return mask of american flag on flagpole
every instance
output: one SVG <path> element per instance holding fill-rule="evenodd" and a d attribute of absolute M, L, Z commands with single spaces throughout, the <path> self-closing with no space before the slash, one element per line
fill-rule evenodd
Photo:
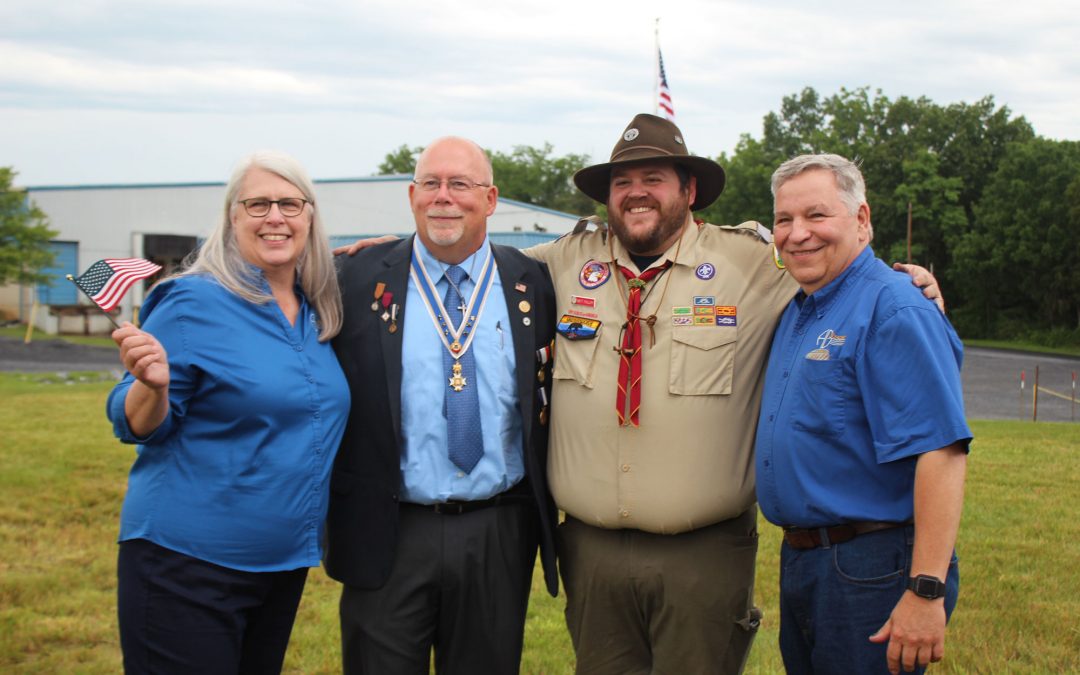
<path fill-rule="evenodd" d="M 140 258 L 98 260 L 78 278 L 68 277 L 97 305 L 105 312 L 109 312 L 116 307 L 133 284 L 137 281 L 151 276 L 160 270 L 161 266 Z"/>
<path fill-rule="evenodd" d="M 675 121 L 675 114 L 665 72 L 662 55 L 657 45 L 657 54 L 659 67 L 658 71 L 657 106 L 658 115 L 670 121 Z"/>

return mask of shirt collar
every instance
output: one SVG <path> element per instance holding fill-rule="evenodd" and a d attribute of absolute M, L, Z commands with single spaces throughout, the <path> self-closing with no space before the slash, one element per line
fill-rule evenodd
<path fill-rule="evenodd" d="M 851 264 L 834 279 L 824 286 L 808 296 L 801 289 L 797 292 L 796 299 L 801 307 L 808 302 L 821 315 L 837 298 L 841 297 L 874 261 L 875 255 L 871 246 L 867 245 Z"/>
<path fill-rule="evenodd" d="M 414 248 L 422 261 L 434 284 L 445 277 L 445 271 L 450 265 L 437 259 L 426 247 L 418 235 L 414 239 Z M 476 281 L 472 278 L 472 274 L 480 272 L 476 265 L 482 263 L 482 259 L 477 261 L 477 256 L 486 256 L 490 246 L 489 238 L 487 234 L 479 248 L 457 265 L 469 273 L 469 280 Z M 438 277 L 432 274 L 438 270 Z"/>

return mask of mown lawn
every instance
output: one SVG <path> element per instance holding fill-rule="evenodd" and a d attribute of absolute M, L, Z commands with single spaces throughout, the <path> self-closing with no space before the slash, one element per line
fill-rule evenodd
<path fill-rule="evenodd" d="M 82 381 L 41 375 L 0 374 L 0 553 L 0 671 L 19 673 L 119 673 L 115 612 L 115 535 L 132 449 L 115 442 L 104 416 L 104 399 L 111 385 L 93 376 Z M 966 505 L 959 543 L 962 577 L 960 603 L 949 630 L 946 661 L 934 671 L 962 673 L 1080 673 L 1080 584 L 1075 580 L 1080 569 L 1080 499 L 1076 485 L 1080 479 L 1080 424 L 975 421 L 973 425 L 977 440 L 970 462 Z M 286 663 L 287 673 L 338 673 L 337 584 L 313 569 L 303 600 Z M 562 619 L 562 600 L 545 595 L 537 577 L 529 613 L 522 673 L 572 673 L 573 657 Z M 748 666 L 749 673 L 782 672 L 776 644 L 778 532 L 762 521 L 756 596 L 766 615 Z"/>

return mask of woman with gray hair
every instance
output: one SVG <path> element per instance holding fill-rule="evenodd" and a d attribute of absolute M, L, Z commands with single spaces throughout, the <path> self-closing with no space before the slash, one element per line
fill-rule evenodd
<path fill-rule="evenodd" d="M 258 152 L 241 161 L 228 184 L 223 219 L 201 248 L 188 258 L 182 271 L 155 286 L 142 308 L 143 330 L 126 323 L 112 335 L 128 373 L 108 397 L 107 412 L 119 440 L 138 445 L 121 517 L 118 571 L 118 604 L 121 644 L 126 672 L 279 673 L 308 569 L 320 564 L 329 474 L 349 411 L 349 390 L 328 341 L 340 330 L 342 307 L 332 257 L 308 175 L 293 158 L 274 152 Z"/>

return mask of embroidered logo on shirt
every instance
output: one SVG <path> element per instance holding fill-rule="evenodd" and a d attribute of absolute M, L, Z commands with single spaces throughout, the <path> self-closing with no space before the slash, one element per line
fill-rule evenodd
<path fill-rule="evenodd" d="M 816 341 L 820 349 L 826 349 L 831 345 L 841 346 L 845 344 L 846 336 L 837 335 L 831 328 L 824 331 L 817 337 Z"/>
<path fill-rule="evenodd" d="M 824 349 L 814 349 L 806 354 L 805 358 L 809 360 L 826 361 L 830 359 L 830 354 L 828 350 Z"/>
<path fill-rule="evenodd" d="M 715 274 L 715 267 L 710 263 L 703 263 L 697 267 L 694 274 L 701 280 L 709 280 L 713 278 Z"/>
<path fill-rule="evenodd" d="M 590 260 L 584 264 L 579 274 L 579 281 L 582 287 L 590 290 L 597 288 L 605 283 L 608 279 L 610 275 L 610 269 L 607 264 L 594 260 Z"/>

